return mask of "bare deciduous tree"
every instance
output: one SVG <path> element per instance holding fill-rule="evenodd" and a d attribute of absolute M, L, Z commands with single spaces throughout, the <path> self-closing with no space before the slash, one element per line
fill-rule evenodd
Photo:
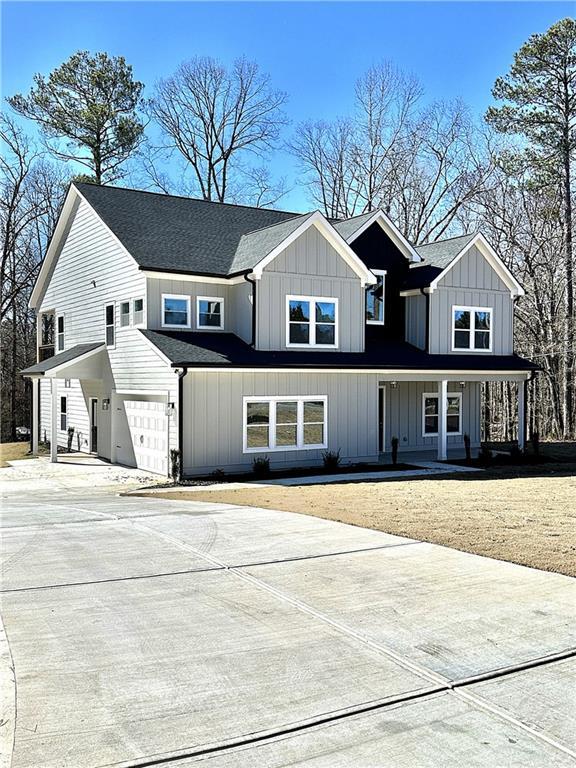
<path fill-rule="evenodd" d="M 223 202 L 229 198 L 231 185 L 238 187 L 242 173 L 242 163 L 249 154 L 260 156 L 273 146 L 285 121 L 282 108 L 286 101 L 286 94 L 271 87 L 269 76 L 261 73 L 257 64 L 243 59 L 237 60 L 229 70 L 212 58 L 203 57 L 183 63 L 173 75 L 157 84 L 150 106 L 152 115 L 165 133 L 167 149 L 177 150 L 185 160 L 191 170 L 196 188 L 204 199 Z"/>

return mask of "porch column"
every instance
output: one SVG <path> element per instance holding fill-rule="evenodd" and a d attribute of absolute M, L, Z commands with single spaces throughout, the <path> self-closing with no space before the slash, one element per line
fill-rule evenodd
<path fill-rule="evenodd" d="M 438 453 L 437 457 L 439 461 L 447 460 L 447 434 L 446 430 L 447 414 L 447 396 L 448 380 L 441 380 L 438 384 Z"/>
<path fill-rule="evenodd" d="M 518 414 L 517 412 L 518 420 L 518 447 L 522 452 L 525 448 L 526 438 L 525 400 L 526 382 L 522 381 L 517 384 L 518 392 L 517 402 Z"/>
<path fill-rule="evenodd" d="M 58 446 L 58 392 L 57 379 L 53 378 L 51 380 L 51 395 L 52 393 L 51 402 L 52 406 L 51 421 L 51 462 L 57 463 L 58 459 L 58 454 L 57 450 Z"/>
<path fill-rule="evenodd" d="M 32 406 L 31 429 L 31 449 L 33 454 L 38 454 L 39 432 L 40 427 L 39 422 L 39 385 L 40 381 L 38 377 L 31 378 L 32 394 Z"/>

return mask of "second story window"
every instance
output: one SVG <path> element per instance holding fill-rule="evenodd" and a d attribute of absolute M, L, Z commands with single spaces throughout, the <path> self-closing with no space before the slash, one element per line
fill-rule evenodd
<path fill-rule="evenodd" d="M 186 328 L 190 327 L 190 296 L 170 295 L 162 294 L 162 324 L 164 327 L 181 328 Z"/>
<path fill-rule="evenodd" d="M 126 327 L 130 325 L 130 302 L 126 301 L 120 303 L 120 327 Z"/>
<path fill-rule="evenodd" d="M 134 326 L 138 326 L 144 324 L 144 301 L 141 297 L 133 300 L 133 322 Z"/>
<path fill-rule="evenodd" d="M 452 311 L 452 335 L 452 351 L 459 351 L 465 350 L 486 352 L 492 349 L 492 308 L 453 306 Z"/>
<path fill-rule="evenodd" d="M 106 346 L 113 347 L 115 343 L 115 308 L 113 303 L 105 306 L 105 336 Z"/>
<path fill-rule="evenodd" d="M 57 351 L 63 351 L 65 347 L 65 319 L 63 315 L 59 315 L 57 318 Z"/>
<path fill-rule="evenodd" d="M 54 355 L 55 351 L 55 317 L 53 312 L 41 313 L 39 321 L 40 323 L 40 340 L 38 354 L 38 361 L 40 362 Z"/>
<path fill-rule="evenodd" d="M 287 296 L 287 346 L 334 347 L 338 346 L 337 309 L 337 298 Z"/>
<path fill-rule="evenodd" d="M 224 329 L 224 300 L 221 298 L 197 297 L 197 329 Z"/>
<path fill-rule="evenodd" d="M 372 270 L 377 280 L 376 284 L 368 286 L 366 290 L 366 322 L 370 324 L 384 325 L 384 315 L 385 305 L 384 301 L 385 271 L 376 270 Z"/>

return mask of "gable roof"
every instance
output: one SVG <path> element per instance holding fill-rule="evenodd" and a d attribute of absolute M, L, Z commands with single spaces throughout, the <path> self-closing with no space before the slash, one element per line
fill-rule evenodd
<path fill-rule="evenodd" d="M 332 222 L 334 227 L 348 243 L 351 243 L 365 231 L 374 224 L 378 224 L 390 238 L 402 254 L 411 262 L 417 262 L 421 261 L 421 256 L 414 247 L 404 236 L 381 209 L 377 209 L 348 219 Z"/>
<path fill-rule="evenodd" d="M 425 260 L 426 264 L 443 269 L 451 263 L 452 261 L 460 252 L 476 235 L 475 233 L 449 238 L 444 240 L 422 245 L 415 246 L 420 256 Z"/>
<path fill-rule="evenodd" d="M 232 272 L 238 272 L 250 269 L 260 262 L 281 244 L 314 214 L 310 213 L 294 217 L 288 220 L 242 235 L 232 263 Z"/>
<path fill-rule="evenodd" d="M 74 183 L 76 188 L 141 267 L 150 270 L 228 276 L 239 270 L 234 263 L 240 239 L 248 233 L 302 216 L 297 213 L 220 203 L 121 188 L 81 183 Z"/>

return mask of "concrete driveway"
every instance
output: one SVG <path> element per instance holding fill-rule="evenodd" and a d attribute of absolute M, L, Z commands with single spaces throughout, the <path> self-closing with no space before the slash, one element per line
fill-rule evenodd
<path fill-rule="evenodd" d="M 576 583 L 568 577 L 541 572 L 395 536 L 295 514 L 215 504 L 118 497 L 111 491 L 137 482 L 136 476 L 115 480 L 110 468 L 92 472 L 83 487 L 45 471 L 41 483 L 34 482 L 36 461 L 24 469 L 0 471 L 2 494 L 2 612 L 7 641 L 0 637 L 0 685 L 3 695 L 0 735 L 7 767 L 13 742 L 12 768 L 191 765 L 329 768 L 449 766 L 563 766 L 576 765 L 575 644 Z"/>

